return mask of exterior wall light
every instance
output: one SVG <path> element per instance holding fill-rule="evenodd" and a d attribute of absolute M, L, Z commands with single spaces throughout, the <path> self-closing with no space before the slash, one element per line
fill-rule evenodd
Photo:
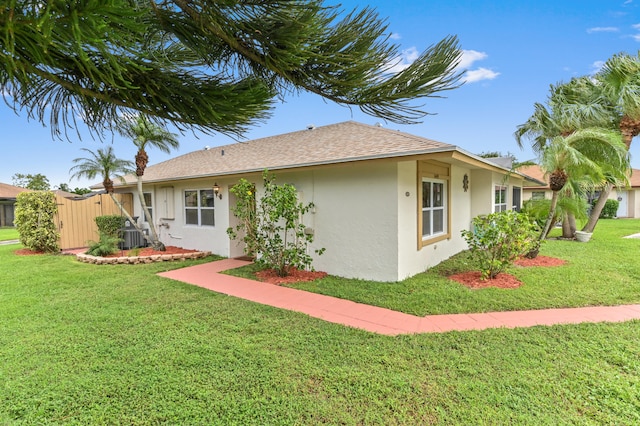
<path fill-rule="evenodd" d="M 222 197 L 221 190 L 220 186 L 216 183 L 214 183 L 213 188 L 214 195 L 218 197 L 221 201 Z"/>

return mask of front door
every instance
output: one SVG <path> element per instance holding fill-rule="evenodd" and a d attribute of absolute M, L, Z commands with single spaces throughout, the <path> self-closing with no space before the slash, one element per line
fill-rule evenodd
<path fill-rule="evenodd" d="M 618 217 L 619 217 L 623 218 L 628 217 L 628 191 L 620 191 L 619 190 L 617 199 L 619 203 L 618 209 L 616 215 Z"/>

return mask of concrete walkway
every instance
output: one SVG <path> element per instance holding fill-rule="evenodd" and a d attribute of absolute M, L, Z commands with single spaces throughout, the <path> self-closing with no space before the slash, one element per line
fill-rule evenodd
<path fill-rule="evenodd" d="M 465 314 L 431 315 L 421 317 L 332 297 L 222 274 L 220 272 L 249 264 L 250 262 L 233 259 L 226 259 L 162 273 L 157 275 L 202 287 L 210 290 L 262 304 L 303 313 L 323 320 L 380 334 L 389 335 L 475 330 L 504 327 L 508 328 L 589 322 L 620 322 L 640 318 L 640 304 L 609 307 L 593 307 Z"/>
<path fill-rule="evenodd" d="M 20 241 L 17 239 L 13 239 L 15 240 L 6 240 L 0 241 L 0 245 L 7 245 L 18 244 Z"/>

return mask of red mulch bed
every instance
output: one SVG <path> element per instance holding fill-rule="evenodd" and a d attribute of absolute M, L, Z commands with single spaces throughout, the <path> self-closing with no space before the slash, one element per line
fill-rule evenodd
<path fill-rule="evenodd" d="M 277 275 L 276 271 L 272 269 L 268 269 L 256 272 L 256 277 L 261 281 L 277 285 L 316 280 L 327 276 L 326 272 L 313 271 L 299 270 L 295 268 L 292 268 L 286 277 L 281 277 Z"/>
<path fill-rule="evenodd" d="M 480 271 L 471 271 L 449 276 L 449 278 L 464 285 L 469 288 L 474 289 L 493 287 L 496 288 L 511 289 L 520 287 L 523 283 L 512 275 L 505 273 L 500 273 L 493 279 L 482 280 Z M 515 261 L 515 265 L 523 267 L 532 267 L 530 266 L 547 267 L 560 266 L 566 263 L 564 260 L 545 256 L 538 256 L 533 259 L 522 258 Z"/>
<path fill-rule="evenodd" d="M 34 255 L 40 255 L 44 254 L 44 252 L 38 251 L 33 251 L 29 249 L 25 248 L 23 248 L 15 251 L 13 252 L 17 255 L 25 256 Z"/>

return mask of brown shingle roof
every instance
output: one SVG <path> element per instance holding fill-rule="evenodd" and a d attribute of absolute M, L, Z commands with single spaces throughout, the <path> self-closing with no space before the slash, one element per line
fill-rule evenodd
<path fill-rule="evenodd" d="M 12 199 L 16 198 L 17 194 L 22 192 L 29 191 L 31 190 L 23 188 L 7 184 L 0 183 L 0 199 Z"/>
<path fill-rule="evenodd" d="M 410 134 L 349 121 L 341 123 L 243 142 L 193 152 L 147 167 L 144 177 L 145 182 L 152 182 L 220 175 L 237 174 L 258 171 L 337 163 L 370 159 L 411 155 L 437 151 L 449 151 L 457 148 L 453 145 L 438 142 Z M 126 183 L 135 183 L 135 176 L 127 176 Z"/>
<path fill-rule="evenodd" d="M 544 182 L 547 182 L 547 179 L 545 178 L 543 170 L 537 165 L 533 165 L 529 166 L 523 166 L 518 168 L 518 172 Z M 632 174 L 630 178 L 630 187 L 635 188 L 640 187 L 640 169 L 632 169 Z M 549 188 L 549 185 L 547 184 L 546 188 Z"/>

